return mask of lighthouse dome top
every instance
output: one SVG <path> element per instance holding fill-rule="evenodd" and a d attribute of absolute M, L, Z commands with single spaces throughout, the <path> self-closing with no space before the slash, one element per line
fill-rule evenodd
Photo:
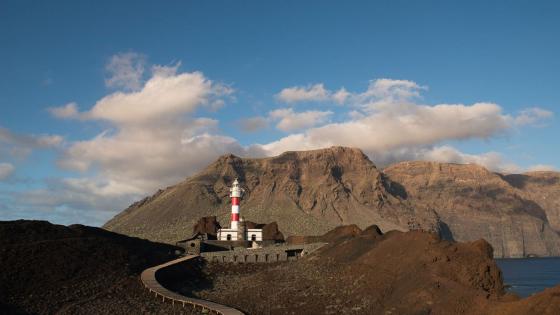
<path fill-rule="evenodd" d="M 232 186 L 230 189 L 230 196 L 233 197 L 241 197 L 244 191 L 244 190 L 239 184 L 239 182 L 237 178 L 236 178 L 232 184 Z"/>

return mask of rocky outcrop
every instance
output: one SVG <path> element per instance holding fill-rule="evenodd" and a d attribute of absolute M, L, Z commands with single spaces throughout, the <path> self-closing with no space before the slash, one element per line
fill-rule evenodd
<path fill-rule="evenodd" d="M 354 223 L 363 228 L 377 221 L 383 230 L 418 228 L 437 231 L 439 222 L 436 214 L 429 209 L 415 209 L 388 189 L 393 185 L 359 149 L 333 147 L 328 149 L 298 152 L 287 152 L 275 157 L 259 159 L 247 159 L 229 155 L 222 156 L 204 170 L 181 183 L 166 189 L 142 202 L 134 204 L 106 224 L 104 228 L 122 233 L 172 243 L 185 237 L 185 226 L 192 226 L 194 220 L 203 216 L 216 215 L 221 223 L 229 222 L 230 204 L 229 187 L 235 178 L 239 178 L 245 189 L 246 193 L 241 203 L 241 212 L 246 219 L 257 222 L 276 222 L 285 235 L 300 234 L 319 235 L 338 225 Z"/>
<path fill-rule="evenodd" d="M 554 203 L 543 198 L 541 204 L 550 206 L 548 212 L 529 196 L 535 196 L 537 190 L 535 183 L 528 184 L 535 178 L 527 175 L 509 175 L 505 176 L 493 173 L 480 166 L 424 162 L 404 162 L 386 168 L 384 172 L 393 182 L 397 182 L 402 196 L 417 208 L 433 209 L 447 226 L 453 238 L 459 241 L 468 241 L 484 238 L 493 246 L 496 257 L 521 257 L 533 255 L 542 256 L 560 255 L 560 238 L 549 222 L 550 215 L 559 210 Z M 518 176 L 527 177 L 523 187 Z M 526 192 L 520 191 L 519 188 L 525 188 Z M 552 220 L 557 220 L 557 216 Z"/>
<path fill-rule="evenodd" d="M 221 227 L 215 216 L 209 216 L 207 217 L 203 217 L 199 219 L 197 223 L 193 226 L 193 235 L 200 234 L 208 234 L 214 236 L 216 236 L 218 231 Z"/>

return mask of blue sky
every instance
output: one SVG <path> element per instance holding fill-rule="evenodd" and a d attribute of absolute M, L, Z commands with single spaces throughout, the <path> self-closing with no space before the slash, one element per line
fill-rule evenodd
<path fill-rule="evenodd" d="M 221 154 L 229 152 L 244 156 L 271 156 L 287 150 L 302 150 L 334 145 L 360 146 L 379 167 L 409 159 L 481 164 L 495 171 L 557 170 L 560 166 L 557 136 L 560 132 L 556 111 L 560 98 L 557 75 L 560 71 L 560 22 L 557 18 L 560 6 L 556 1 L 305 1 L 166 1 L 94 1 L 0 1 L 0 125 L 0 220 L 23 218 L 45 219 L 59 223 L 101 224 L 132 201 L 194 173 Z"/>

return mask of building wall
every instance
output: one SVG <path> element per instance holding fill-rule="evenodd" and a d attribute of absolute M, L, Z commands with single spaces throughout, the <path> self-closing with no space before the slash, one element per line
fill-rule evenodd
<path fill-rule="evenodd" d="M 228 240 L 228 235 L 230 235 L 230 239 L 229 240 L 233 241 L 237 241 L 238 239 L 237 229 L 221 229 L 217 231 L 219 232 L 218 233 L 217 237 L 219 241 L 220 240 L 224 241 Z"/>
<path fill-rule="evenodd" d="M 230 239 L 228 239 L 232 241 L 245 240 L 251 241 L 253 236 L 255 237 L 255 241 L 261 241 L 263 240 L 262 235 L 262 229 L 247 229 L 244 237 L 240 237 L 238 233 L 238 230 L 232 229 L 220 229 L 219 231 L 218 229 L 217 239 L 221 241 L 226 241 L 228 240 L 227 236 L 230 235 Z"/>
<path fill-rule="evenodd" d="M 262 233 L 262 229 L 247 229 L 247 237 L 246 239 L 250 241 L 261 241 L 263 240 Z M 254 235 L 254 240 L 253 238 Z"/>

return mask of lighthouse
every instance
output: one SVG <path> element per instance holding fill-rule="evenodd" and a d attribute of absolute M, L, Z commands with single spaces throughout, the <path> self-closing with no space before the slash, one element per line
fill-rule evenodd
<path fill-rule="evenodd" d="M 238 230 L 239 224 L 239 220 L 240 200 L 244 191 L 240 186 L 237 177 L 233 183 L 230 189 L 231 205 L 231 223 L 230 228 L 233 230 Z"/>
<path fill-rule="evenodd" d="M 231 207 L 231 221 L 229 229 L 219 229 L 217 233 L 217 239 L 220 241 L 236 241 L 259 242 L 263 240 L 262 234 L 262 229 L 256 228 L 248 228 L 240 215 L 240 203 L 244 193 L 244 190 L 241 186 L 237 178 L 233 182 L 230 189 Z"/>

